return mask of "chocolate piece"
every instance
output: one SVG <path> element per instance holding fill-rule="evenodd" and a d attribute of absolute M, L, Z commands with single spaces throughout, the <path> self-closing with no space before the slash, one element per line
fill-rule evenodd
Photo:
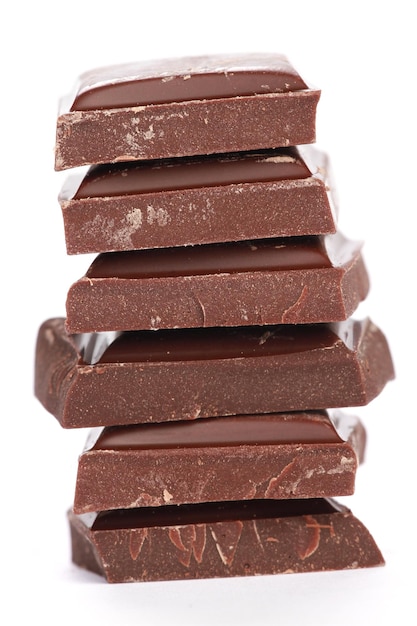
<path fill-rule="evenodd" d="M 74 509 L 77 514 L 102 510 L 150 506 L 262 498 L 311 498 L 349 495 L 353 493 L 358 460 L 363 458 L 365 443 L 365 430 L 358 419 L 338 412 L 332 420 L 326 412 L 300 412 L 296 413 L 220 417 L 189 421 L 107 428 L 91 435 L 86 448 L 79 460 Z"/>
<path fill-rule="evenodd" d="M 177 159 L 101 165 L 92 167 L 83 178 L 73 175 L 68 178 L 59 196 L 64 222 L 67 251 L 72 254 L 166 247 L 287 236 L 315 235 L 335 232 L 336 209 L 331 190 L 328 157 L 311 146 L 299 148 L 283 148 L 269 151 Z"/>
<path fill-rule="evenodd" d="M 271 239 L 257 241 L 100 254 L 93 262 L 85 276 L 72 285 L 67 295 L 67 330 L 71 333 L 96 332 L 114 330 L 134 330 L 277 324 L 298 324 L 340 321 L 349 317 L 368 293 L 369 285 L 368 277 L 361 253 L 361 245 L 350 241 L 338 234 L 323 237 Z"/>
<path fill-rule="evenodd" d="M 390 352 L 384 335 L 370 320 L 356 321 L 352 319 L 342 323 L 327 325 L 303 325 L 226 328 L 187 329 L 129 332 L 122 333 L 106 348 L 106 335 L 83 335 L 72 337 L 65 332 L 65 319 L 58 318 L 47 321 L 40 328 L 36 350 L 35 391 L 38 398 L 64 427 L 104 426 L 191 419 L 202 417 L 281 412 L 365 405 L 378 395 L 384 386 L 394 375 Z M 92 355 L 96 364 L 85 362 Z"/>
<path fill-rule="evenodd" d="M 331 500 L 261 500 L 131 509 L 79 516 L 68 512 L 72 542 L 72 559 L 77 565 L 102 575 L 110 583 L 241 576 L 351 569 L 384 565 L 384 560 L 370 533 L 348 508 Z"/>
<path fill-rule="evenodd" d="M 284 56 L 275 54 L 257 54 L 183 58 L 103 68 L 86 73 L 80 79 L 73 94 L 63 100 L 57 126 L 55 165 L 57 170 L 88 164 L 240 151 L 311 143 L 315 141 L 315 117 L 320 91 L 309 87 L 301 78 Z"/>

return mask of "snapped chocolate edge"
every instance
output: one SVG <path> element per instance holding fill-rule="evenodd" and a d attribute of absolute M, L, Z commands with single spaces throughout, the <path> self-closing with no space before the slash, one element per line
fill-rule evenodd
<path fill-rule="evenodd" d="M 69 333 L 103 332 L 113 330 L 153 330 L 157 329 L 264 325 L 271 324 L 303 324 L 337 322 L 347 319 L 369 292 L 369 279 L 362 255 L 361 245 L 344 239 L 337 233 L 329 236 L 339 248 L 340 264 L 327 268 L 244 271 L 233 273 L 225 272 L 188 276 L 137 278 L 118 278 L 114 276 L 97 278 L 86 275 L 71 285 L 67 293 L 66 308 L 66 328 Z M 219 289 L 228 295 L 221 303 L 218 298 Z M 235 301 L 239 306 L 230 307 L 230 301 Z M 330 261 L 333 255 L 329 252 Z"/>
<path fill-rule="evenodd" d="M 329 497 L 350 495 L 354 492 L 355 478 L 359 459 L 363 456 L 365 431 L 360 421 L 339 413 L 338 418 L 338 427 L 345 431 L 350 427 L 349 440 L 329 443 L 309 442 L 218 446 L 199 446 L 169 449 L 111 450 L 84 450 L 79 459 L 74 502 L 74 510 L 77 514 L 107 509 L 130 508 L 141 506 L 171 505 L 209 501 L 222 501 L 266 498 L 285 499 Z M 154 479 L 155 466 L 159 468 L 157 485 Z M 227 477 L 239 475 L 239 482 L 235 483 Z"/>
<path fill-rule="evenodd" d="M 387 382 L 394 377 L 394 370 L 388 345 L 383 333 L 368 319 L 360 321 L 350 320 L 337 325 L 342 336 L 332 348 L 297 354 L 247 358 L 206 360 L 186 362 L 164 362 L 112 364 L 100 363 L 90 365 L 83 363 L 72 338 L 66 333 L 64 317 L 45 321 L 39 332 L 36 352 L 35 393 L 45 408 L 55 416 L 64 428 L 72 428 L 153 422 L 247 413 L 265 413 L 365 405 L 380 393 Z M 309 373 L 304 387 L 287 388 L 293 378 L 293 372 L 303 370 L 303 361 Z M 248 376 L 251 381 L 252 396 L 247 397 Z M 349 374 L 350 384 L 345 384 Z"/>
<path fill-rule="evenodd" d="M 321 235 L 335 232 L 338 210 L 327 155 L 311 146 L 304 146 L 300 155 L 311 172 L 311 176 L 305 179 L 262 182 L 245 182 L 216 186 L 121 195 L 92 197 L 77 199 L 73 197 L 81 181 L 79 176 L 70 175 L 61 191 L 59 198 L 64 224 L 67 253 L 78 254 L 164 247 L 286 236 Z M 225 230 L 224 215 L 228 216 L 228 230 Z M 287 206 L 292 210 L 281 210 Z M 183 211 L 185 205 L 190 209 Z"/>
<path fill-rule="evenodd" d="M 369 531 L 347 508 L 337 505 L 337 510 L 327 513 L 276 518 L 156 527 L 91 530 L 84 516 L 76 516 L 70 509 L 68 516 L 72 539 L 72 560 L 76 565 L 104 576 L 108 583 L 193 579 L 352 569 L 380 566 L 384 564 L 384 558 Z"/>
<path fill-rule="evenodd" d="M 55 154 L 55 167 L 57 171 L 80 166 L 112 162 L 163 158 L 242 151 L 314 143 L 316 138 L 316 110 L 320 95 L 320 90 L 309 89 L 293 92 L 211 100 L 174 103 L 91 111 L 77 111 L 60 115 L 57 120 Z M 259 118 L 263 123 L 253 124 L 253 117 Z"/>

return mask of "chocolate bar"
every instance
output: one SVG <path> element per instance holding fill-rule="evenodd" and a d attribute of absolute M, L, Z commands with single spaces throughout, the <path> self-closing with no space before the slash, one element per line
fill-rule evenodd
<path fill-rule="evenodd" d="M 73 563 L 105 577 L 109 583 L 242 576 L 364 568 L 383 565 L 384 560 L 370 533 L 348 508 L 329 499 L 308 499 L 304 500 L 259 500 L 141 508 L 106 512 L 76 516 L 71 510 L 68 514 L 71 531 Z"/>
<path fill-rule="evenodd" d="M 191 421 L 104 428 L 98 433 L 93 431 L 79 460 L 73 512 L 78 514 L 102 510 L 191 503 L 270 498 L 311 498 L 349 495 L 353 493 L 358 462 L 363 459 L 366 438 L 363 426 L 357 418 L 337 412 L 331 418 L 325 411 L 220 417 Z"/>
<path fill-rule="evenodd" d="M 101 68 L 85 73 L 80 78 L 72 94 L 62 101 L 57 122 L 55 161 L 56 170 L 90 164 L 253 150 L 311 143 L 315 141 L 315 117 L 320 91 L 308 86 L 284 56 L 275 54 L 251 54 L 173 59 Z"/>
<path fill-rule="evenodd" d="M 337 208 L 329 172 L 329 162 L 326 155 L 310 146 L 245 153 L 92 166 L 86 174 L 71 175 L 66 181 L 59 196 L 64 222 L 67 253 L 72 254 L 166 247 L 289 236 L 317 235 L 335 232 Z"/>
<path fill-rule="evenodd" d="M 383 334 L 369 319 L 326 325 L 294 325 L 230 328 L 208 328 L 129 332 L 113 335 L 99 334 L 71 336 L 67 334 L 63 317 L 46 321 L 39 330 L 36 352 L 35 375 L 35 393 L 46 409 L 54 415 L 64 427 L 104 426 L 192 419 L 203 417 L 310 410 L 365 405 L 377 396 L 394 374 L 389 348 Z"/>
<path fill-rule="evenodd" d="M 154 330 L 158 329 L 277 324 L 299 324 L 341 321 L 349 317 L 368 293 L 369 285 L 368 276 L 361 253 L 361 244 L 349 241 L 338 233 L 324 237 L 269 239 L 250 242 L 239 242 L 101 254 L 95 259 L 84 277 L 72 285 L 66 298 L 67 330 L 71 333 L 97 332 L 115 330 Z"/>

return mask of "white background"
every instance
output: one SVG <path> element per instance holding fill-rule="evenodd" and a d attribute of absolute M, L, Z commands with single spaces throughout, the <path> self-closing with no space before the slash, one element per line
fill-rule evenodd
<path fill-rule="evenodd" d="M 416 61 L 414 23 L 409 2 L 327 1 L 201 2 L 76 1 L 70 2 L 13 2 L 2 8 L 1 183 L 1 305 L 2 461 L 0 570 L 4 624 L 121 625 L 140 624 L 261 624 L 360 625 L 398 622 L 398 611 L 404 609 L 402 624 L 412 624 L 416 552 L 416 537 L 414 517 L 416 413 L 414 396 L 416 367 L 415 293 L 416 129 L 415 121 Z M 44 319 L 63 314 L 68 286 L 86 271 L 91 258 L 66 256 L 60 209 L 56 198 L 65 176 L 52 171 L 57 99 L 71 88 L 78 74 L 93 67 L 143 59 L 230 51 L 276 51 L 286 53 L 303 76 L 322 89 L 317 128 L 318 146 L 330 153 L 340 200 L 340 226 L 348 237 L 365 240 L 364 252 L 373 288 L 356 317 L 370 315 L 389 337 L 398 379 L 367 407 L 357 410 L 368 429 L 369 443 L 366 462 L 357 475 L 357 492 L 345 501 L 372 532 L 385 557 L 387 566 L 371 570 L 195 582 L 107 585 L 99 577 L 78 570 L 71 564 L 65 511 L 72 503 L 77 463 L 86 435 L 85 431 L 64 431 L 33 397 L 33 357 L 37 329 Z"/>

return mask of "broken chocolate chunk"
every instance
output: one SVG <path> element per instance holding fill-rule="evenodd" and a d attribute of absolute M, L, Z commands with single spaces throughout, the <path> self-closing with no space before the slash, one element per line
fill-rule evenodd
<path fill-rule="evenodd" d="M 326 325 L 283 325 L 259 327 L 185 329 L 127 332 L 111 335 L 109 346 L 102 334 L 70 336 L 65 329 L 65 319 L 59 318 L 46 321 L 39 330 L 35 366 L 35 392 L 42 404 L 66 427 L 104 426 L 192 419 L 201 417 L 311 410 L 365 405 L 378 395 L 394 374 L 390 351 L 383 333 L 368 319 L 357 321 L 351 318 L 345 322 Z M 86 362 L 87 356 L 94 356 L 94 363 Z"/>
<path fill-rule="evenodd" d="M 90 164 L 252 150 L 307 144 L 315 141 L 315 120 L 320 91 L 308 86 L 283 55 L 260 54 L 184 58 L 103 68 L 85 73 L 78 82 L 75 91 L 62 101 L 60 114 L 57 123 L 55 166 L 57 170 Z"/>
<path fill-rule="evenodd" d="M 74 508 L 76 514 L 102 510 L 148 506 L 262 498 L 311 498 L 349 495 L 353 493 L 357 466 L 364 454 L 366 434 L 361 422 L 356 418 L 338 411 L 331 415 L 324 411 L 220 417 L 195 420 L 107 428 L 91 433 L 85 449 L 79 459 Z"/>
<path fill-rule="evenodd" d="M 346 507 L 328 499 L 309 499 L 305 500 L 259 500 L 175 506 L 149 507 L 76 516 L 72 511 L 68 512 L 72 542 L 72 556 L 74 563 L 103 576 L 111 583 L 191 579 L 352 569 L 384 565 L 384 560 L 380 551 L 366 528 Z"/>
<path fill-rule="evenodd" d="M 100 165 L 90 168 L 87 174 L 73 175 L 66 180 L 59 197 L 64 222 L 67 253 L 74 254 L 165 247 L 280 237 L 328 234 L 336 230 L 337 205 L 327 156 L 311 146 L 245 153 Z"/>
<path fill-rule="evenodd" d="M 340 234 L 323 237 L 270 239 L 251 242 L 240 242 L 102 254 L 95 259 L 85 275 L 70 287 L 67 298 L 67 330 L 71 333 L 99 332 L 114 330 L 154 330 L 158 329 L 279 324 L 306 324 L 341 321 L 349 317 L 368 293 L 369 283 L 368 276 L 361 252 L 361 244 L 347 240 Z"/>

